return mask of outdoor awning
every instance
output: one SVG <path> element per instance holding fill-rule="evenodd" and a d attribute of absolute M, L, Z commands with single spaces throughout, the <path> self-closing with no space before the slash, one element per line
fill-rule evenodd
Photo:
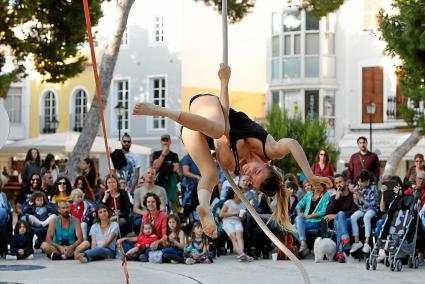
<path fill-rule="evenodd" d="M 373 131 L 372 142 L 373 152 L 377 153 L 380 160 L 383 161 L 388 160 L 393 151 L 409 137 L 411 133 L 408 131 L 392 129 L 380 130 Z M 350 131 L 343 136 L 338 145 L 340 151 L 339 162 L 348 162 L 352 154 L 359 151 L 356 141 L 358 137 L 365 136 L 369 141 L 369 131 Z M 415 154 L 420 153 L 425 154 L 425 140 L 423 137 L 416 146 L 414 146 L 403 158 L 403 160 L 413 160 Z M 370 140 L 369 142 L 369 150 L 370 148 Z"/>
<path fill-rule="evenodd" d="M 40 152 L 47 154 L 48 153 L 64 156 L 68 156 L 72 151 L 79 137 L 80 133 L 76 132 L 61 132 L 63 133 L 48 134 L 44 134 L 37 137 L 6 144 L 0 150 L 0 156 L 11 155 L 15 155 L 27 152 L 29 148 L 38 148 Z M 105 149 L 103 137 L 97 136 L 90 150 L 90 154 L 96 154 L 105 153 Z M 131 152 L 142 155 L 149 155 L 153 152 L 151 148 L 135 144 L 131 145 Z M 108 139 L 109 148 L 113 150 L 121 148 L 121 143 L 115 139 Z"/>

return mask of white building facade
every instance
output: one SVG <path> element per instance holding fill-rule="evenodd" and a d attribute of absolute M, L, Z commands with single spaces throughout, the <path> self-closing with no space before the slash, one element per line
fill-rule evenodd
<path fill-rule="evenodd" d="M 268 79 L 267 106 L 277 104 L 291 115 L 299 115 L 306 118 L 313 113 L 317 114 L 328 123 L 328 139 L 339 147 L 340 153 L 337 166 L 340 171 L 352 154 L 358 151 L 356 141 L 359 136 L 365 136 L 370 140 L 369 129 L 371 120 L 373 129 L 372 142 L 373 151 L 377 153 L 383 165 L 393 150 L 409 136 L 409 132 L 397 109 L 403 100 L 396 74 L 397 59 L 390 58 L 384 54 L 385 42 L 379 40 L 379 36 L 377 14 L 381 8 L 391 12 L 391 0 L 347 0 L 337 12 L 324 17 L 318 21 L 296 7 L 282 4 L 271 12 L 269 41 L 270 45 L 267 56 L 268 70 Z M 402 177 L 414 155 L 425 151 L 423 140 L 404 157 L 404 161 L 399 167 L 398 172 Z M 374 102 L 376 107 L 373 115 L 369 116 L 365 106 L 370 102 Z"/>

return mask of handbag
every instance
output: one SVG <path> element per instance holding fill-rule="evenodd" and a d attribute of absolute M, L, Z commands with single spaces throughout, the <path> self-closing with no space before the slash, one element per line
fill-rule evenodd
<path fill-rule="evenodd" d="M 162 263 L 162 254 L 163 254 L 161 250 L 157 250 L 155 251 L 150 251 L 148 255 L 149 261 L 151 263 L 155 263 L 159 264 Z"/>
<path fill-rule="evenodd" d="M 123 151 L 121 150 L 123 149 L 115 149 L 110 155 L 113 165 L 115 169 L 120 169 L 125 166 L 127 165 L 127 160 Z"/>

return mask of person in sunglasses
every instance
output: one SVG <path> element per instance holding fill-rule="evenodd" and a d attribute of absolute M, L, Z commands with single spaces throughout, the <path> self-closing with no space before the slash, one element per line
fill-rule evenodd
<path fill-rule="evenodd" d="M 71 183 L 69 181 L 66 177 L 59 177 L 56 181 L 54 186 L 55 190 L 51 200 L 52 203 L 58 203 L 61 201 L 68 201 L 70 200 L 70 196 L 72 189 Z"/>
<path fill-rule="evenodd" d="M 334 175 L 334 169 L 331 163 L 330 164 L 329 154 L 327 150 L 325 149 L 321 149 L 316 156 L 315 163 L 311 168 L 314 174 L 318 176 L 326 177 L 330 177 Z"/>
<path fill-rule="evenodd" d="M 15 203 L 15 207 L 16 213 L 17 213 L 19 218 L 23 215 L 22 210 L 22 204 L 23 204 L 29 200 L 32 194 L 36 191 L 37 191 L 41 190 L 42 180 L 41 182 L 41 177 L 39 173 L 32 173 L 27 181 L 29 182 L 28 186 L 24 186 L 20 191 L 16 199 Z"/>

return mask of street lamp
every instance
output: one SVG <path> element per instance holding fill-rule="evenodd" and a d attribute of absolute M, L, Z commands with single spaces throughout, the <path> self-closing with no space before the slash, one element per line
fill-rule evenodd
<path fill-rule="evenodd" d="M 120 101 L 115 107 L 114 109 L 116 114 L 118 118 L 118 139 L 120 142 L 121 136 L 122 118 L 125 114 L 126 109 L 124 107 L 121 103 Z"/>
<path fill-rule="evenodd" d="M 366 106 L 366 111 L 369 116 L 370 132 L 370 150 L 372 153 L 372 119 L 371 119 L 373 114 L 374 116 L 376 109 L 376 105 L 373 101 L 369 101 Z"/>
<path fill-rule="evenodd" d="M 45 126 L 46 132 L 47 133 L 56 133 L 56 129 L 58 128 L 59 121 L 55 118 L 57 117 L 52 117 L 51 120 L 46 122 L 46 128 Z"/>

